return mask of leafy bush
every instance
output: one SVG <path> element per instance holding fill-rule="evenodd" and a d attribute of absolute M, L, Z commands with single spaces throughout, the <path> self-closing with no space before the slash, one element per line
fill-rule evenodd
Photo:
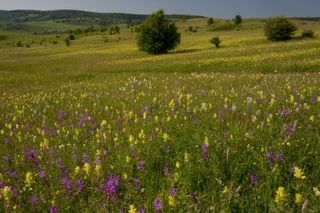
<path fill-rule="evenodd" d="M 231 31 L 235 29 L 236 27 L 236 25 L 232 23 L 228 22 L 227 23 L 220 25 L 214 26 L 216 27 L 211 28 L 211 31 Z"/>
<path fill-rule="evenodd" d="M 71 35 L 70 33 L 69 38 L 70 41 L 75 40 L 75 37 L 72 33 Z"/>
<path fill-rule="evenodd" d="M 70 46 L 71 42 L 69 38 L 66 38 L 65 41 L 66 46 Z"/>
<path fill-rule="evenodd" d="M 219 37 L 214 37 L 210 40 L 210 44 L 211 42 L 214 46 L 215 45 L 216 48 L 219 48 L 221 43 L 221 41 Z"/>
<path fill-rule="evenodd" d="M 241 24 L 242 22 L 242 17 L 240 15 L 236 15 L 234 19 L 233 18 L 233 22 L 237 25 Z"/>
<path fill-rule="evenodd" d="M 142 51 L 144 51 L 150 54 L 157 54 L 166 53 L 170 50 L 174 49 L 180 42 L 181 35 L 178 32 L 178 30 L 174 23 L 172 23 L 166 18 L 163 10 L 159 10 L 148 17 L 145 21 L 140 27 L 140 31 L 138 35 L 138 45 Z"/>
<path fill-rule="evenodd" d="M 214 24 L 214 19 L 213 18 L 209 18 L 207 22 L 208 26 L 210 26 Z"/>
<path fill-rule="evenodd" d="M 303 38 L 313 38 L 314 36 L 314 31 L 312 30 L 304 30 L 301 35 Z"/>
<path fill-rule="evenodd" d="M 265 35 L 267 36 L 268 40 L 275 41 L 282 41 L 291 39 L 297 29 L 297 28 L 294 23 L 291 22 L 288 18 L 282 17 L 278 17 L 276 18 L 272 18 L 267 20 L 265 26 Z"/>

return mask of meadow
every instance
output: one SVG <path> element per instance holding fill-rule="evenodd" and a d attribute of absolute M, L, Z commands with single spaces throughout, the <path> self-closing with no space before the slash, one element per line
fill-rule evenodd
<path fill-rule="evenodd" d="M 303 39 L 298 36 L 303 29 L 311 29 L 320 35 L 320 22 L 295 20 L 299 28 L 297 35 L 293 40 L 285 42 L 268 42 L 264 36 L 263 29 L 264 20 L 258 19 L 247 19 L 234 31 L 210 31 L 205 19 L 199 19 L 177 20 L 177 24 L 182 35 L 182 43 L 176 50 L 164 55 L 151 56 L 139 51 L 135 41 L 136 34 L 125 25 L 121 25 L 121 33 L 117 35 L 99 32 L 76 35 L 76 39 L 67 47 L 64 42 L 65 34 L 46 35 L 38 33 L 0 31 L 7 39 L 0 42 L 0 212 L 206 212 L 320 212 L 320 42 L 319 38 Z M 218 50 L 209 43 L 209 39 L 219 34 L 223 44 Z M 69 25 L 52 23 L 45 23 L 46 29 L 51 25 L 62 30 L 68 29 Z M 41 29 L 42 23 L 29 23 L 35 29 Z M 14 47 L 19 40 L 24 47 Z M 188 32 L 189 25 L 198 31 Z M 219 19 L 217 25 L 225 22 Z"/>

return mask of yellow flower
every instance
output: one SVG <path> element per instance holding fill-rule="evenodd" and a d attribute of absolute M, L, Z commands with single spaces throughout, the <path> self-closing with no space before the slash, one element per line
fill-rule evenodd
<path fill-rule="evenodd" d="M 95 166 L 95 170 L 96 174 L 98 174 L 99 175 L 101 171 L 101 166 L 102 165 L 98 164 Z"/>
<path fill-rule="evenodd" d="M 294 177 L 295 177 L 299 179 L 306 179 L 306 175 L 305 177 L 304 174 L 302 170 L 298 167 L 296 167 L 298 166 L 294 167 Z"/>
<path fill-rule="evenodd" d="M 229 192 L 229 190 L 227 186 L 225 186 L 223 192 L 221 193 L 225 194 Z"/>
<path fill-rule="evenodd" d="M 169 135 L 166 133 L 164 133 L 163 136 L 163 141 L 166 142 L 169 140 Z"/>
<path fill-rule="evenodd" d="M 208 147 L 209 146 L 209 142 L 208 137 L 205 137 L 204 141 L 204 145 L 205 143 Z"/>
<path fill-rule="evenodd" d="M 89 164 L 87 163 L 85 163 L 83 167 L 83 169 L 87 175 L 90 173 L 90 169 L 91 169 Z"/>
<path fill-rule="evenodd" d="M 296 193 L 295 196 L 295 203 L 298 204 L 299 204 L 303 202 L 303 198 L 301 194 L 300 193 Z"/>
<path fill-rule="evenodd" d="M 77 175 L 80 171 L 80 167 L 78 166 L 76 166 L 74 170 L 74 173 Z"/>
<path fill-rule="evenodd" d="M 176 168 L 180 168 L 180 163 L 178 162 L 176 162 Z"/>
<path fill-rule="evenodd" d="M 175 198 L 174 197 L 170 195 L 168 198 L 169 207 L 170 206 L 175 206 Z"/>
<path fill-rule="evenodd" d="M 129 208 L 129 209 L 128 213 L 136 213 L 137 211 L 137 210 L 134 205 L 130 205 Z"/>
<path fill-rule="evenodd" d="M 25 183 L 26 185 L 24 186 L 28 187 L 32 187 L 31 186 L 34 181 L 33 174 L 31 172 L 27 172 L 25 179 Z"/>
<path fill-rule="evenodd" d="M 1 191 L 1 194 L 3 198 L 5 201 L 9 201 L 12 195 L 12 194 L 11 190 L 9 186 L 5 186 Z"/>
<path fill-rule="evenodd" d="M 286 197 L 285 188 L 283 187 L 278 187 L 277 191 L 276 192 L 275 202 L 279 205 L 280 205 L 285 201 Z"/>
<path fill-rule="evenodd" d="M 186 153 L 184 155 L 184 161 L 187 162 L 189 161 L 189 155 L 190 154 Z"/>

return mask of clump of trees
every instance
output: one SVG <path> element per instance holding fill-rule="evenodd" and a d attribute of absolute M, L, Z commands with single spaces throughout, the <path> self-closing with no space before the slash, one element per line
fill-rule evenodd
<path fill-rule="evenodd" d="M 109 32 L 110 35 L 120 34 L 120 27 L 118 26 L 111 26 Z"/>
<path fill-rule="evenodd" d="M 141 50 L 146 52 L 150 54 L 157 54 L 166 53 L 170 50 L 174 49 L 180 43 L 181 37 L 180 33 L 178 33 L 178 30 L 175 24 L 171 22 L 165 17 L 165 13 L 163 10 L 159 10 L 147 18 L 144 23 L 140 26 L 139 30 L 138 39 L 138 45 Z"/>
<path fill-rule="evenodd" d="M 216 48 L 220 48 L 221 41 L 219 37 L 217 36 L 215 37 L 214 37 L 210 40 L 210 44 L 211 42 Z"/>
<path fill-rule="evenodd" d="M 209 26 L 212 26 L 214 23 L 214 19 L 213 18 L 209 18 L 207 22 L 208 27 Z"/>
<path fill-rule="evenodd" d="M 273 41 L 283 41 L 291 39 L 297 30 L 297 28 L 295 24 L 287 18 L 283 17 L 275 17 L 277 18 L 272 18 L 267 20 L 265 26 L 265 36 L 266 34 L 268 40 Z"/>

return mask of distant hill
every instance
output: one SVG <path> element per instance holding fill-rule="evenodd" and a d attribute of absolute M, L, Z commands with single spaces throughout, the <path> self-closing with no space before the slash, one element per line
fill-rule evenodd
<path fill-rule="evenodd" d="M 0 10 L 0 21 L 7 22 L 32 22 L 49 21 L 53 21 L 59 23 L 73 24 L 96 25 L 108 25 L 124 23 L 129 24 L 134 24 L 142 22 L 148 15 L 129 14 L 119 13 L 100 13 L 83 11 L 75 10 L 57 10 L 49 11 L 27 10 L 14 10 L 10 11 Z M 202 16 L 182 15 L 167 15 L 171 19 L 180 19 L 199 18 Z"/>

